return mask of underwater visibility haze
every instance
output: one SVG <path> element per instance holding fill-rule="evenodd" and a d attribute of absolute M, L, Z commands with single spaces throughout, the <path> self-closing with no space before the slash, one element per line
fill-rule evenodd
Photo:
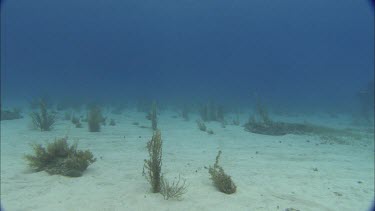
<path fill-rule="evenodd" d="M 144 0 L 111 1 L 1 0 L 1 205 L 5 210 L 296 210 L 367 210 L 374 200 L 374 1 L 358 0 L 278 1 L 274 0 L 158 1 Z"/>
<path fill-rule="evenodd" d="M 141 95 L 170 98 L 187 96 L 191 97 L 248 99 L 255 92 L 271 100 L 284 101 L 288 99 L 296 103 L 334 104 L 335 101 L 346 104 L 347 100 L 373 78 L 374 56 L 373 10 L 366 1 L 313 1 L 303 2 L 295 0 L 286 2 L 270 1 L 227 1 L 221 0 L 213 2 L 191 1 L 122 1 L 100 2 L 93 4 L 83 0 L 73 1 L 5 1 L 2 6 L 2 62 L 3 94 L 4 98 L 35 96 L 46 94 L 53 96 L 70 95 L 112 98 Z"/>

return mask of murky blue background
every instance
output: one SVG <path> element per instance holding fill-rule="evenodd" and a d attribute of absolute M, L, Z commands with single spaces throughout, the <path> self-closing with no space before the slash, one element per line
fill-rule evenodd
<path fill-rule="evenodd" d="M 198 99 L 212 98 L 217 100 L 238 102 L 247 100 L 256 94 L 269 101 L 308 107 L 350 107 L 356 95 L 374 76 L 374 12 L 368 1 L 298 0 L 281 1 L 273 0 L 217 0 L 213 1 L 191 0 L 131 0 L 123 1 L 117 0 L 99 1 L 77 0 L 60 1 L 54 0 L 10 0 L 3 2 L 1 10 L 2 56 L 2 99 L 27 98 L 44 94 L 52 96 L 84 96 L 94 98 L 134 98 L 147 96 L 152 98 L 171 99 L 175 98 Z"/>

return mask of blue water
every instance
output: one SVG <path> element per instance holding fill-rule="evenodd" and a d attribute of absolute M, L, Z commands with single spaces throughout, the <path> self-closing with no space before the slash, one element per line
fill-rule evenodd
<path fill-rule="evenodd" d="M 233 166 L 253 157 L 283 162 L 303 160 L 318 166 L 320 161 L 324 164 L 319 167 L 319 176 L 312 176 L 315 172 L 304 175 L 294 175 L 292 166 L 288 175 L 279 173 L 274 177 L 285 177 L 283 182 L 292 182 L 288 190 L 280 189 L 280 196 L 272 195 L 258 201 L 284 202 L 291 193 L 290 202 L 298 202 L 300 195 L 311 195 L 314 201 L 303 201 L 309 206 L 315 206 L 318 202 L 327 203 L 327 195 L 304 191 L 298 193 L 297 187 L 305 186 L 309 189 L 317 183 L 309 183 L 320 179 L 319 185 L 332 189 L 329 197 L 344 196 L 331 199 L 339 205 L 369 203 L 367 198 L 358 202 L 355 197 L 372 195 L 373 165 L 372 156 L 374 116 L 374 8 L 369 0 L 291 0 L 287 1 L 273 0 L 109 0 L 105 1 L 75 0 L 1 0 L 1 102 L 2 118 L 10 109 L 22 107 L 23 120 L 2 121 L 2 163 L 7 171 L 1 172 L 5 188 L 5 200 L 1 203 L 6 210 L 16 206 L 32 209 L 39 206 L 19 203 L 18 199 L 37 195 L 38 199 L 45 199 L 43 193 L 52 194 L 54 189 L 42 189 L 30 181 L 34 179 L 19 166 L 27 142 L 41 141 L 73 131 L 73 139 L 78 133 L 85 147 L 92 147 L 100 162 L 113 162 L 110 157 L 117 153 L 131 157 L 129 152 L 143 153 L 144 146 L 135 148 L 128 143 L 138 143 L 152 132 L 137 133 L 150 127 L 144 115 L 136 112 L 120 116 L 105 110 L 105 114 L 118 119 L 119 129 L 105 126 L 104 136 L 89 134 L 87 129 L 74 128 L 64 117 L 70 110 L 59 111 L 56 127 L 52 133 L 33 130 L 27 125 L 32 123 L 28 102 L 46 96 L 57 105 L 67 99 L 80 101 L 80 106 L 94 102 L 104 106 L 110 104 L 112 110 L 127 101 L 135 108 L 138 101 L 149 107 L 155 99 L 161 112 L 164 105 L 172 105 L 169 111 L 159 115 L 168 141 L 173 133 L 194 142 L 211 136 L 199 131 L 186 131 L 194 127 L 200 111 L 209 101 L 224 108 L 226 117 L 219 122 L 206 123 L 216 131 L 213 139 L 198 142 L 187 164 L 178 159 L 173 161 L 186 168 L 192 163 L 199 162 L 197 169 L 206 169 L 208 164 L 201 160 L 197 161 L 194 153 L 203 153 L 209 156 L 219 148 L 226 150 L 227 162 L 232 162 Z M 324 136 L 299 137 L 297 145 L 287 136 L 271 138 L 240 129 L 247 120 L 251 109 L 259 102 L 269 109 L 271 118 L 284 116 L 286 120 L 305 114 L 299 121 L 311 121 L 319 126 L 330 124 L 343 128 L 345 132 L 358 131 L 358 136 L 349 137 L 351 150 L 341 151 L 347 145 L 338 143 L 331 147 Z M 138 206 L 146 196 L 141 186 L 131 186 L 128 191 L 140 190 L 142 194 L 128 200 L 120 198 L 128 195 L 105 191 L 114 194 L 103 201 L 117 209 L 127 204 Z M 252 182 L 239 187 L 239 196 L 248 189 L 254 192 L 263 189 L 265 184 L 254 184 L 253 177 L 263 177 L 262 172 L 252 166 L 255 160 L 249 160 L 249 171 L 238 171 L 240 176 Z M 107 172 L 103 180 L 96 176 L 112 166 L 106 166 L 101 169 L 93 167 L 86 177 L 93 178 L 95 191 L 101 190 L 100 183 L 109 186 Z M 208 185 L 208 176 L 200 178 L 191 171 L 189 177 L 193 183 L 190 197 L 195 196 L 194 187 Z M 341 161 L 342 166 L 332 168 L 347 173 L 329 179 L 331 161 Z M 83 192 L 76 192 L 55 204 L 59 208 L 67 201 L 80 197 Z M 181 121 L 180 114 L 183 108 L 188 108 L 191 115 L 190 121 Z M 240 153 L 228 156 L 231 146 L 236 150 L 249 150 L 245 157 L 239 157 Z M 215 204 L 206 204 L 192 198 L 195 203 L 187 205 L 207 209 Z M 133 182 L 140 177 L 141 166 L 137 169 L 126 169 L 126 175 L 137 175 Z M 350 191 L 342 193 L 335 192 L 341 189 L 342 180 L 350 184 Z M 218 199 L 216 206 L 225 209 L 229 201 Z M 269 157 L 268 149 L 280 147 L 280 152 Z M 100 149 L 96 143 L 103 140 L 108 142 L 105 149 Z M 297 177 L 305 177 L 307 183 L 299 183 L 292 180 Z M 87 111 L 76 110 L 83 122 Z M 25 193 L 25 187 L 35 188 L 35 193 Z M 136 156 L 128 160 L 117 161 L 122 164 L 135 161 Z M 347 159 L 345 152 L 353 153 L 353 160 Z M 166 149 L 167 158 L 177 153 Z M 315 113 L 323 111 L 328 121 Z M 276 163 L 266 168 L 284 168 Z M 241 124 L 231 123 L 236 117 L 241 120 Z M 315 166 L 303 166 L 307 172 L 313 167 L 318 170 Z M 265 192 L 255 192 L 253 199 Z M 126 153 L 118 149 L 123 143 Z M 182 142 L 171 140 L 171 146 Z M 258 149 L 257 141 L 266 147 Z M 354 130 L 358 125 L 366 127 L 359 130 Z M 193 140 L 184 135 L 192 134 Z M 229 122 L 229 130 L 223 129 Z M 102 138 L 110 133 L 110 139 Z M 95 199 L 91 202 L 104 203 Z M 357 165 L 363 161 L 363 166 Z M 273 188 L 279 188 L 277 183 Z"/>
<path fill-rule="evenodd" d="M 67 96 L 86 97 L 92 99 L 136 99 L 142 97 L 165 99 L 212 99 L 246 104 L 253 99 L 255 94 L 270 102 L 298 107 L 331 107 L 351 110 L 355 102 L 357 93 L 374 78 L 374 12 L 368 1 L 362 0 L 357 1 L 347 0 L 336 1 L 328 0 L 303 1 L 295 0 L 286 1 L 259 0 L 209 1 L 191 0 L 171 1 L 132 0 L 124 1 L 116 0 L 95 2 L 82 0 L 69 1 L 45 0 L 25 0 L 11 1 L 3 1 L 1 8 L 2 50 L 1 72 L 2 100 L 29 98 L 44 95 L 55 97 Z"/>

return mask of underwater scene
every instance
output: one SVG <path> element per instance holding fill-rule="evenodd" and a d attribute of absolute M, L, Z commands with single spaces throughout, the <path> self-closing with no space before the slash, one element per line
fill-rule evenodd
<path fill-rule="evenodd" d="M 1 211 L 148 211 L 153 210 L 212 211 L 368 211 L 374 208 L 374 3 L 368 0 L 316 0 L 312 1 L 240 0 L 165 0 L 161 1 L 141 0 L 111 1 L 3 0 L 1 6 Z"/>

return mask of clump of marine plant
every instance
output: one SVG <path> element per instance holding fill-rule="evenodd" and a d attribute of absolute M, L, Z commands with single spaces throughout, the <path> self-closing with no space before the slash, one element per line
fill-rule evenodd
<path fill-rule="evenodd" d="M 175 199 L 180 200 L 183 194 L 185 194 L 187 191 L 186 181 L 185 179 L 181 179 L 179 174 L 178 180 L 175 180 L 171 183 L 162 176 L 161 177 L 161 188 L 160 192 L 163 196 L 165 200 L 171 199 Z"/>
<path fill-rule="evenodd" d="M 285 127 L 284 124 L 277 123 L 271 120 L 271 119 L 268 114 L 266 107 L 258 102 L 256 108 L 256 113 L 252 116 L 250 117 L 248 122 L 244 125 L 245 129 L 251 132 L 260 134 L 269 135 L 285 135 L 287 132 Z"/>
<path fill-rule="evenodd" d="M 250 132 L 259 134 L 277 136 L 289 134 L 304 135 L 352 135 L 349 131 L 341 130 L 322 126 L 305 123 L 293 123 L 274 121 L 269 117 L 267 110 L 265 106 L 258 103 L 257 106 L 256 112 L 249 120 L 244 126 L 245 130 Z"/>
<path fill-rule="evenodd" d="M 211 175 L 211 179 L 216 187 L 218 188 L 218 190 L 222 192 L 227 194 L 231 194 L 236 192 L 236 186 L 229 175 L 226 174 L 223 169 L 219 164 L 219 160 L 221 153 L 221 151 L 219 151 L 217 157 L 216 155 L 216 160 L 214 165 L 212 168 L 210 165 L 209 170 L 209 174 Z"/>
<path fill-rule="evenodd" d="M 153 102 L 152 107 L 152 108 L 149 115 L 150 115 L 150 119 L 152 124 L 152 128 L 154 131 L 157 130 L 157 109 L 156 102 Z"/>
<path fill-rule="evenodd" d="M 77 128 L 82 128 L 82 124 L 81 123 L 80 118 L 79 118 L 75 116 L 73 116 L 71 120 L 71 121 L 75 126 Z"/>
<path fill-rule="evenodd" d="M 47 131 L 51 130 L 56 121 L 56 115 L 53 113 L 48 111 L 47 109 L 47 105 L 44 100 L 40 100 L 39 103 L 39 112 L 37 112 L 35 111 L 30 114 L 32 121 L 34 127 L 39 129 L 42 131 Z"/>
<path fill-rule="evenodd" d="M 209 135 L 213 135 L 214 133 L 215 132 L 211 129 L 207 129 L 207 131 L 206 131 Z"/>
<path fill-rule="evenodd" d="M 201 120 L 197 120 L 196 122 L 198 127 L 200 131 L 206 132 L 211 135 L 215 133 L 214 132 L 212 129 L 208 129 L 204 122 Z"/>
<path fill-rule="evenodd" d="M 81 100 L 76 99 L 72 98 L 63 98 L 58 101 L 56 105 L 56 109 L 59 111 L 69 110 L 80 111 L 81 109 L 82 104 L 83 104 Z"/>
<path fill-rule="evenodd" d="M 189 120 L 189 110 L 187 106 L 184 106 L 182 109 L 182 110 L 181 114 L 184 120 L 187 121 Z"/>
<path fill-rule="evenodd" d="M 123 112 L 126 106 L 124 103 L 120 103 L 120 104 L 115 105 L 112 110 L 111 113 L 117 115 L 121 115 Z"/>
<path fill-rule="evenodd" d="M 200 112 L 200 116 L 202 120 L 206 122 L 209 121 L 215 121 L 222 122 L 224 119 L 224 110 L 222 106 L 215 105 L 213 102 L 211 102 L 201 107 Z"/>
<path fill-rule="evenodd" d="M 146 99 L 142 99 L 138 100 L 138 101 L 136 105 L 136 108 L 138 112 L 143 112 L 148 113 L 149 111 L 150 106 L 152 106 L 152 102 Z"/>
<path fill-rule="evenodd" d="M 111 126 L 115 126 L 116 125 L 116 121 L 113 119 L 111 119 L 109 125 Z"/>
<path fill-rule="evenodd" d="M 236 115 L 234 119 L 232 120 L 232 124 L 237 126 L 240 125 L 239 115 L 237 112 Z"/>
<path fill-rule="evenodd" d="M 16 108 L 12 109 L 14 110 L 1 110 L 1 120 L 11 120 L 23 118 L 23 116 L 21 114 L 21 110 Z"/>
<path fill-rule="evenodd" d="M 205 124 L 202 120 L 197 120 L 196 122 L 199 129 L 200 130 L 206 132 L 207 128 Z"/>
<path fill-rule="evenodd" d="M 48 109 L 52 107 L 52 103 L 49 97 L 47 96 L 43 96 L 39 98 L 34 98 L 30 100 L 29 101 L 30 108 L 34 110 L 35 109 L 36 109 L 40 108 L 40 104 L 41 100 L 43 102 L 45 107 Z"/>
<path fill-rule="evenodd" d="M 144 175 L 151 186 L 151 189 L 153 193 L 157 193 L 161 191 L 161 177 L 162 155 L 162 143 L 161 134 L 159 130 L 155 130 L 153 134 L 152 139 L 147 143 L 147 147 L 149 156 L 149 159 L 144 161 L 143 175 Z"/>
<path fill-rule="evenodd" d="M 70 121 L 72 119 L 73 115 L 74 114 L 70 111 L 66 111 L 64 114 L 64 120 Z"/>
<path fill-rule="evenodd" d="M 366 86 L 357 93 L 358 102 L 359 104 L 358 111 L 358 115 L 356 115 L 357 121 L 356 119 L 356 123 L 363 123 L 374 126 L 374 98 L 375 94 L 374 87 L 374 80 L 371 80 Z"/>
<path fill-rule="evenodd" d="M 102 115 L 101 110 L 98 106 L 93 106 L 89 111 L 87 118 L 88 126 L 90 132 L 100 132 L 101 127 L 101 123 L 103 123 L 103 119 L 104 119 Z"/>
<path fill-rule="evenodd" d="M 69 146 L 67 142 L 67 137 L 55 140 L 53 143 L 48 143 L 46 148 L 40 144 L 36 144 L 32 145 L 34 151 L 34 155 L 26 155 L 25 158 L 28 162 L 29 166 L 36 171 L 45 171 L 50 174 L 53 175 L 57 174 L 72 177 L 77 177 L 82 176 L 82 174 L 87 168 L 91 164 L 97 160 L 89 150 L 84 151 L 80 150 L 77 150 L 77 141 L 74 145 Z"/>

